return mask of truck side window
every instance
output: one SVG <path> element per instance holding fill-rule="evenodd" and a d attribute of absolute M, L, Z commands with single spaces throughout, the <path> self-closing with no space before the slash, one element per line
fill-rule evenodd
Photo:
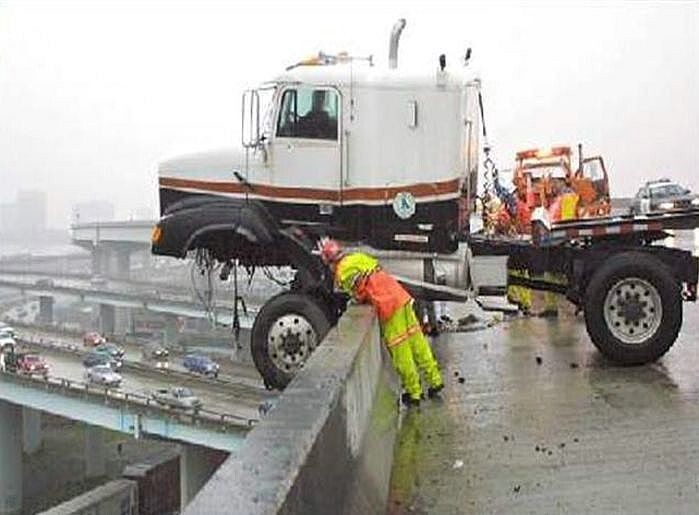
<path fill-rule="evenodd" d="M 297 88 L 299 89 L 288 89 L 283 93 L 277 128 L 277 136 L 284 137 L 331 140 L 337 140 L 337 127 L 338 105 L 336 92 L 325 89 Z"/>

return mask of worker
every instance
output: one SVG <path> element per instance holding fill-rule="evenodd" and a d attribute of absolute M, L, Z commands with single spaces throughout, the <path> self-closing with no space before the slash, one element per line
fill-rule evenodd
<path fill-rule="evenodd" d="M 332 119 L 326 108 L 326 99 L 334 100 L 334 97 L 328 97 L 329 93 L 325 90 L 315 90 L 312 94 L 311 108 L 300 120 L 300 124 L 299 128 L 300 132 L 299 136 L 307 138 L 333 140 L 337 139 L 337 126 L 336 119 Z"/>
<path fill-rule="evenodd" d="M 552 200 L 548 210 L 549 219 L 553 222 L 572 220 L 576 215 L 579 196 L 567 184 L 564 180 L 557 178 L 552 181 Z M 544 309 L 539 315 L 545 317 L 554 317 L 558 316 L 558 312 L 559 304 L 558 300 L 559 294 L 551 291 L 544 291 Z M 566 286 L 567 280 L 564 274 L 551 272 L 545 272 L 542 279 L 546 282 Z"/>
<path fill-rule="evenodd" d="M 509 255 L 507 261 L 507 274 L 508 276 L 507 297 L 508 302 L 517 306 L 524 315 L 529 315 L 532 309 L 532 290 L 525 286 L 516 284 L 517 279 L 529 279 L 529 273 L 526 264 L 516 255 Z M 531 210 L 527 197 L 529 190 L 522 188 L 517 188 L 516 194 L 515 233 L 525 234 L 530 230 L 531 218 Z"/>
<path fill-rule="evenodd" d="M 389 350 L 393 364 L 400 377 L 404 393 L 401 397 L 402 402 L 409 407 L 419 406 L 423 391 L 420 376 L 421 371 L 428 386 L 427 397 L 433 398 L 438 396 L 444 385 L 439 367 L 413 309 L 414 298 L 390 275 L 380 268 L 378 260 L 362 252 L 345 253 L 339 243 L 333 239 L 323 238 L 319 244 L 321 260 L 333 271 L 335 285 L 358 302 L 371 304 L 376 311 L 379 321 L 382 339 Z"/>

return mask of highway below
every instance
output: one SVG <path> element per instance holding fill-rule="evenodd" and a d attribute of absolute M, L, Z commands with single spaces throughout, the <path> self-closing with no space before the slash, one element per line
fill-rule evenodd
<path fill-rule="evenodd" d="M 126 354 L 124 364 L 120 372 L 124 381 L 118 390 L 148 397 L 154 390 L 174 386 L 188 387 L 202 401 L 204 409 L 251 420 L 257 420 L 259 404 L 276 396 L 266 391 L 258 379 L 256 385 L 250 380 L 242 380 L 222 374 L 217 380 L 188 372 L 177 365 L 172 371 L 163 369 L 131 359 L 134 353 L 132 348 L 130 354 Z M 24 332 L 20 330 L 17 334 L 17 340 L 22 348 L 32 352 L 36 352 L 45 358 L 51 369 L 49 375 L 77 382 L 85 382 L 86 369 L 82 363 L 85 350 L 77 344 L 77 340 L 64 337 L 58 338 L 48 332 Z"/>
<path fill-rule="evenodd" d="M 216 357 L 222 353 L 209 354 L 221 367 L 218 380 L 222 382 L 250 387 L 255 390 L 264 390 L 264 385 L 255 367 L 249 364 L 240 363 L 226 357 Z M 16 327 L 17 336 L 25 341 L 50 342 L 54 346 L 62 347 L 68 352 L 88 352 L 89 348 L 85 346 L 81 337 L 42 328 Z M 153 361 L 143 359 L 142 345 L 134 343 L 117 343 L 125 350 L 124 360 L 145 367 L 153 368 L 153 373 L 163 374 L 165 371 Z M 193 378 L 206 379 L 191 373 L 183 366 L 182 361 L 185 355 L 171 350 L 167 364 L 167 370 L 192 375 Z M 203 351 L 196 353 L 206 355 L 207 353 Z M 230 354 L 234 353 L 232 348 Z"/>

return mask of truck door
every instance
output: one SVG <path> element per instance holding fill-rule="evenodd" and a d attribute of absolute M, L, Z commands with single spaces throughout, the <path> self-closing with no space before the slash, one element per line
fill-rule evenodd
<path fill-rule="evenodd" d="M 310 221 L 332 215 L 333 209 L 340 201 L 341 156 L 340 145 L 340 94 L 336 89 L 322 86 L 293 86 L 283 88 L 278 112 L 275 136 L 272 143 L 272 185 L 277 187 L 281 198 L 276 200 L 304 207 L 301 220 Z"/>

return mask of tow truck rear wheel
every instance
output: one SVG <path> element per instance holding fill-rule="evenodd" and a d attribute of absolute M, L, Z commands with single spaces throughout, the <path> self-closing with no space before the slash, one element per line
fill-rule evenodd
<path fill-rule="evenodd" d="M 285 388 L 310 355 L 321 342 L 331 327 L 331 323 L 325 310 L 314 297 L 299 293 L 286 292 L 273 297 L 261 308 L 253 324 L 251 336 L 251 353 L 256 367 L 262 376 L 266 387 L 278 389 Z"/>
<path fill-rule="evenodd" d="M 682 322 L 681 286 L 663 263 L 655 257 L 639 252 L 627 252 L 610 258 L 593 274 L 586 291 L 585 306 L 585 318 L 587 330 L 595 346 L 606 356 L 616 362 L 626 365 L 638 365 L 655 361 L 669 350 L 677 338 Z"/>

